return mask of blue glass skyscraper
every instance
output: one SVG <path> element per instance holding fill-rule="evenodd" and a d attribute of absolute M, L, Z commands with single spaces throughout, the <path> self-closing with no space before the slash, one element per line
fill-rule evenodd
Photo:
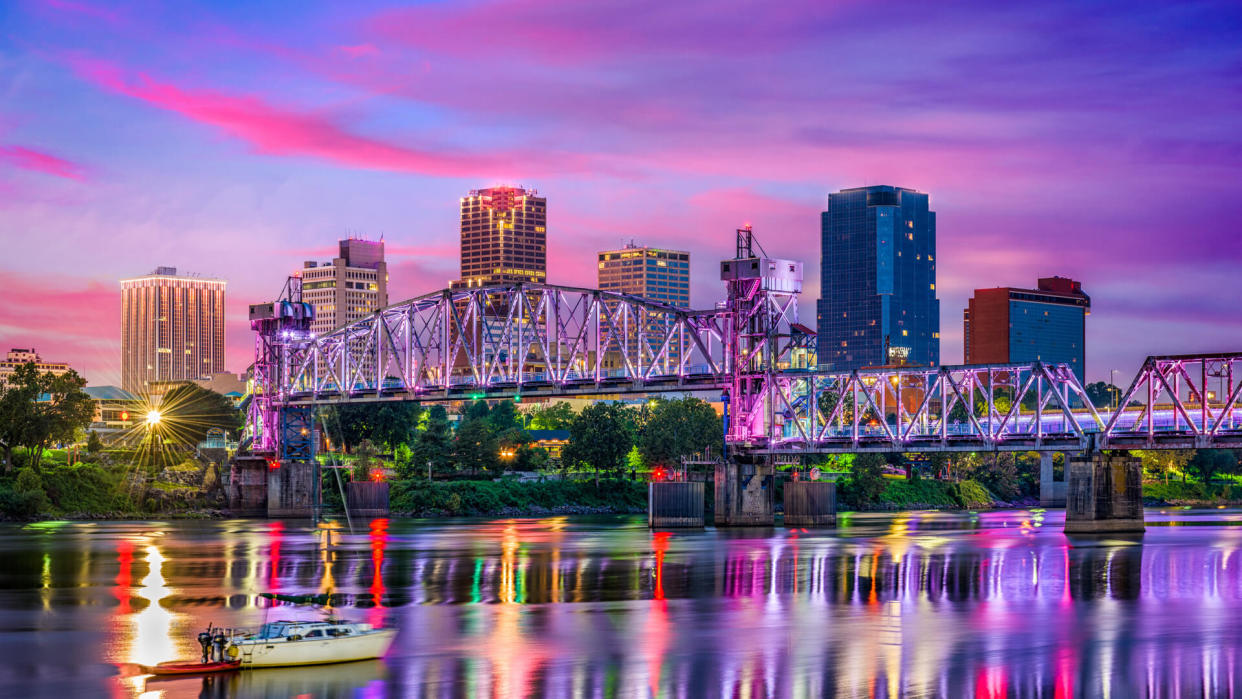
<path fill-rule="evenodd" d="M 817 304 L 818 328 L 818 361 L 821 367 L 832 370 L 848 370 L 892 364 L 939 365 L 939 302 L 936 296 L 935 251 L 935 213 L 929 209 L 929 194 L 890 185 L 847 189 L 829 195 L 828 210 L 822 213 L 821 297 Z"/>

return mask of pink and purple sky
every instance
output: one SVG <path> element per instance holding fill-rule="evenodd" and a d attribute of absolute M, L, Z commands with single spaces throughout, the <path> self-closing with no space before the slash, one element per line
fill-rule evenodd
<path fill-rule="evenodd" d="M 203 2 L 16 0 L 0 4 L 0 348 L 34 346 L 47 359 L 69 361 L 94 384 L 119 383 L 119 280 L 164 265 L 229 280 L 228 370 L 244 370 L 253 352 L 245 306 L 274 296 L 303 259 L 330 259 L 337 239 L 353 233 L 387 240 L 393 301 L 444 286 L 457 273 L 457 199 L 471 189 L 505 182 L 536 187 L 549 201 L 549 282 L 594 286 L 593 252 L 630 240 L 693 251 L 693 305 L 706 308 L 721 296 L 715 262 L 731 253 L 733 228 L 751 222 L 770 253 L 806 261 L 803 319 L 812 324 L 818 288 L 819 215 L 831 190 L 886 183 L 930 192 L 937 215 L 943 362 L 961 362 L 961 311 L 974 287 L 1033 285 L 1037 277 L 1057 274 L 1081 279 L 1095 306 L 1088 322 L 1088 380 L 1130 377 L 1146 354 L 1242 350 L 1242 6 L 1235 2 L 924 3 L 788 2 L 553 2 L 522 0 L 401 4 L 390 2 Z"/>

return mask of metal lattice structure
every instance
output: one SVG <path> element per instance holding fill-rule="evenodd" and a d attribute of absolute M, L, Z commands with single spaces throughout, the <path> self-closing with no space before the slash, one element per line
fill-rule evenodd
<path fill-rule="evenodd" d="M 1051 450 L 1205 448 L 1242 446 L 1242 410 L 1233 371 L 1242 361 L 1242 354 L 1149 358 L 1115 410 L 1096 410 L 1070 366 L 1061 364 L 950 366 L 935 368 L 883 368 L 842 373 L 782 372 L 775 377 L 772 418 L 763 429 L 751 431 L 752 445 L 764 451 L 793 452 Z M 1218 376 L 1224 389 L 1219 398 L 1205 389 L 1209 376 Z"/>
<path fill-rule="evenodd" d="M 406 301 L 325 335 L 285 340 L 278 391 L 287 404 L 345 400 L 440 400 L 498 391 L 510 394 L 555 395 L 625 391 L 685 390 L 720 387 L 731 370 L 723 347 L 728 331 L 719 313 L 683 310 L 641 298 L 601 291 L 543 284 L 526 283 L 508 286 L 442 290 Z"/>

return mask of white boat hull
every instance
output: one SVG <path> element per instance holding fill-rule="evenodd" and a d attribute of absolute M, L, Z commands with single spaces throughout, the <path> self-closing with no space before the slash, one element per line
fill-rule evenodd
<path fill-rule="evenodd" d="M 312 665 L 346 662 L 379 658 L 386 653 L 396 636 L 396 629 L 378 629 L 363 634 L 341 637 L 319 637 L 288 640 L 281 638 L 262 640 L 247 640 L 236 643 L 243 668 Z"/>

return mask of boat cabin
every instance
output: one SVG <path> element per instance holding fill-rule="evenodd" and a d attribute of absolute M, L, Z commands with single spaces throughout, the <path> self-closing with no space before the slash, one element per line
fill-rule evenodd
<path fill-rule="evenodd" d="M 356 635 L 370 631 L 370 625 L 343 621 L 328 620 L 330 621 L 280 621 L 268 623 L 261 626 L 257 633 L 246 640 L 274 640 L 278 639 L 293 640 L 299 640 L 313 638 L 337 638 L 347 636 Z"/>

